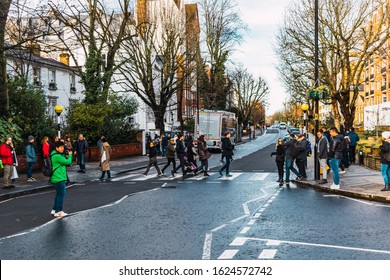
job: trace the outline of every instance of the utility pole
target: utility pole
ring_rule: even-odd
[[[315,0],[315,87],[316,89],[319,85],[319,38],[318,34],[319,16],[319,7],[318,0]],[[320,169],[318,160],[317,143],[317,138],[316,134],[319,129],[319,98],[315,98],[315,117],[314,115],[315,122],[315,137],[314,162],[314,170],[315,180],[319,180],[320,178]]]

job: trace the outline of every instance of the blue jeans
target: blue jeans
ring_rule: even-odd
[[[85,154],[78,154],[78,162],[80,169],[81,170],[85,170]]]
[[[66,195],[66,181],[62,181],[55,184],[54,185],[56,189],[56,194],[54,202],[53,211],[54,209],[56,213],[62,211],[63,207],[63,203]]]
[[[35,163],[33,162],[27,162],[27,178],[31,178],[32,177],[32,173],[33,167]]]
[[[339,185],[340,176],[339,173],[339,167],[341,160],[342,159],[332,158],[329,163],[331,168],[333,172],[333,181],[335,185]]]
[[[294,165],[294,159],[286,159],[285,165],[286,173],[286,181],[290,181],[290,169],[296,176],[300,177],[301,175],[295,168],[293,165]]]
[[[390,165],[386,164],[381,163],[383,164],[381,164],[381,169],[382,175],[384,179],[385,184],[390,184]]]

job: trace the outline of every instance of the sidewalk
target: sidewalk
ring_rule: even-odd
[[[317,184],[317,183],[314,179],[314,155],[308,158],[308,168],[307,172],[308,178],[306,181],[296,181],[295,184],[300,187],[307,188],[311,188],[320,191],[353,198],[362,199],[386,203],[390,203],[390,192],[387,191],[383,192],[381,190],[384,186],[384,182],[380,172],[368,168],[360,165],[352,165],[347,169],[345,174],[340,174],[340,190],[331,190],[330,186],[332,183],[333,174],[331,171],[328,175],[328,183],[324,185]],[[314,150],[314,136],[310,134],[309,138]]]

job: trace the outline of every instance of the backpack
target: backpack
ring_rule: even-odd
[[[295,141],[292,146],[291,155],[293,158],[297,158],[299,155],[300,154],[299,143],[298,141]]]
[[[53,171],[52,166],[52,156],[58,154],[56,153],[44,159],[44,167],[42,168],[42,172],[44,176],[48,177],[52,177],[52,176],[54,173],[60,166],[56,167]]]

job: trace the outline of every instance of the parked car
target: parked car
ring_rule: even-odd
[[[286,123],[282,122],[279,124],[279,128],[284,130],[285,128],[286,130]]]

